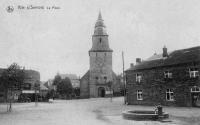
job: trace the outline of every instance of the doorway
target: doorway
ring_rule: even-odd
[[[98,90],[98,97],[105,97],[105,88],[103,87],[99,87]]]

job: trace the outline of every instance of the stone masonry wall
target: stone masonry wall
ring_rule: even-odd
[[[81,77],[80,86],[80,97],[83,98],[89,98],[89,73],[86,73],[84,77],[82,79]]]
[[[190,78],[189,75],[189,68],[192,67],[192,64],[186,64],[184,65],[178,65],[170,67],[160,67],[146,70],[130,71],[126,71],[127,83],[128,95],[127,93],[128,99],[128,103],[131,104],[153,105],[160,103],[163,105],[167,105],[186,106],[191,106],[191,95],[190,90],[192,86],[200,86],[200,78]],[[172,89],[174,93],[174,95],[175,101],[166,101],[166,90],[168,89]],[[172,74],[172,79],[165,79],[164,76],[164,71],[170,71],[174,74]],[[142,90],[143,92],[143,100],[137,100],[137,90]],[[137,83],[136,80],[136,73],[141,73],[142,75],[142,79],[141,83]],[[200,68],[200,64],[198,64],[194,67],[198,67],[198,71]]]
[[[112,52],[90,52],[90,76],[89,80],[90,86],[89,84],[90,92],[90,97],[98,97],[98,87],[101,87],[101,83],[103,88],[107,82],[113,80],[112,61]]]

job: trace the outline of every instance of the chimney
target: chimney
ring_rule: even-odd
[[[134,67],[134,63],[130,63],[130,68],[133,68]]]
[[[163,49],[163,57],[168,57],[168,54],[166,46],[164,46]]]
[[[136,65],[141,63],[141,58],[136,58]]]

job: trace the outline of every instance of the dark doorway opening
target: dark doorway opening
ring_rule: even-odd
[[[195,107],[199,107],[200,106],[199,101],[199,93],[191,93],[192,102],[192,106]]]
[[[98,97],[105,97],[105,88],[103,87],[99,87],[98,90]]]

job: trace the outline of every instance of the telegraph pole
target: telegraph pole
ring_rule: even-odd
[[[125,75],[124,70],[124,52],[122,50],[122,58],[123,68],[123,72],[122,76],[123,74],[123,78],[124,90],[124,104],[126,104],[126,87],[124,73]]]
[[[35,81],[35,106],[38,106],[38,102],[37,91],[37,83]]]

